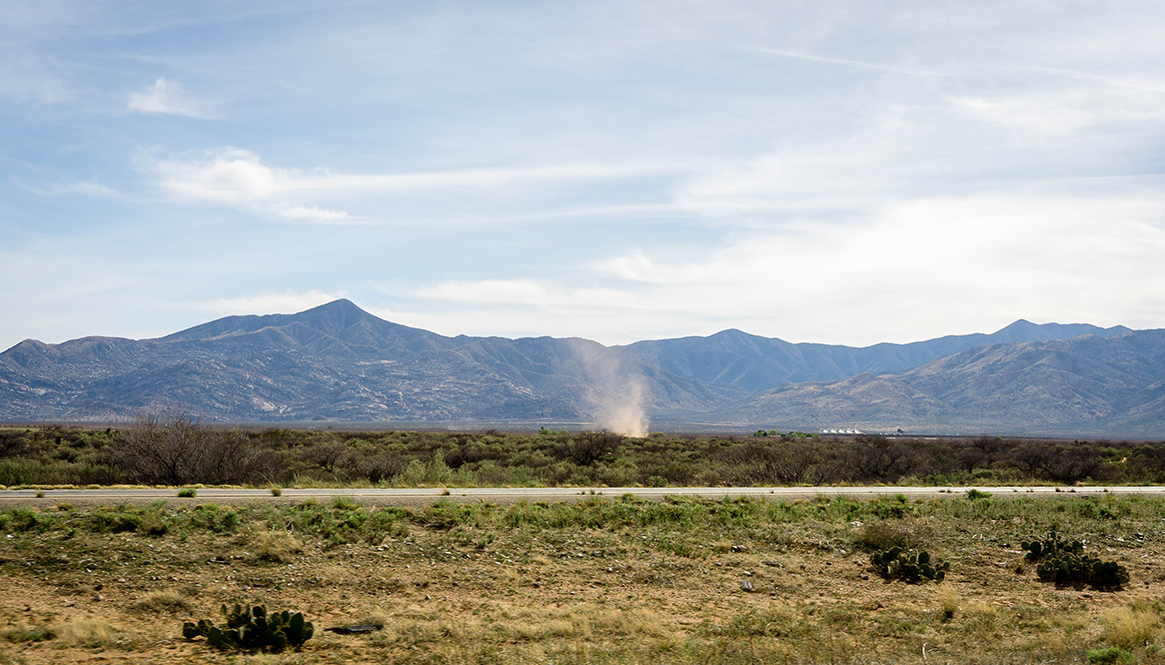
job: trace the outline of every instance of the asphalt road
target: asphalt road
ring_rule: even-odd
[[[822,496],[872,497],[877,496],[940,497],[966,494],[968,487],[731,487],[605,488],[467,488],[445,490],[438,488],[400,489],[349,488],[345,489],[282,489],[278,498],[269,489],[242,489],[214,488],[198,489],[194,498],[179,498],[177,488],[83,489],[49,489],[41,491],[42,498],[35,489],[0,490],[0,507],[34,506],[41,507],[65,503],[77,506],[107,505],[122,502],[141,506],[162,500],[172,505],[207,503],[232,504],[260,501],[300,503],[311,498],[323,502],[338,497],[347,497],[362,505],[389,506],[426,505],[440,500],[508,504],[524,501],[576,501],[594,497],[617,498],[627,493],[646,500],[659,500],[669,496],[702,497],[706,498],[745,497],[776,499],[807,498]],[[1035,486],[1031,487],[983,487],[979,489],[1001,498],[1023,496],[1065,494],[1159,494],[1165,492],[1165,487],[1151,486],[1065,487]]]

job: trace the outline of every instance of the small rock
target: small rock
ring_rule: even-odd
[[[534,588],[540,588],[543,586],[541,582],[534,582],[533,584]]]
[[[755,589],[751,580],[746,579],[742,581],[740,585],[742,590],[746,592],[751,592]]]
[[[780,564],[778,562],[770,560],[765,560],[761,562],[764,565],[772,567],[780,567]]]
[[[745,553],[749,551],[747,546],[741,545],[733,545],[730,550],[735,553]]]
[[[425,600],[431,600],[431,595],[427,594],[426,593]]]
[[[103,596],[100,594],[96,594],[93,598],[94,601],[99,601],[103,600]]]

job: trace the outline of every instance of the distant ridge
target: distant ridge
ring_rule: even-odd
[[[909,344],[880,344],[861,348],[785,341],[728,330],[709,336],[638,342],[624,347],[608,347],[583,339],[444,336],[382,320],[344,299],[294,314],[225,317],[154,340],[88,337],[53,345],[29,339],[0,354],[0,421],[110,421],[159,405],[170,405],[222,422],[564,422],[640,433],[649,419],[709,423],[742,428],[899,427],[932,431],[991,431],[1165,435],[1165,367],[1161,366],[1160,331],[1133,332],[1121,326],[1106,329],[1084,324],[1035,324],[1022,319],[995,333],[951,336]]]
[[[741,394],[671,375],[622,350],[579,339],[447,337],[381,320],[344,299],[293,315],[230,316],[157,339],[136,341],[112,338],[85,338],[54,345],[27,340],[0,355],[0,420],[105,420],[123,417],[155,404],[175,405],[214,420],[241,422],[330,420],[374,422],[498,419],[595,421],[609,417],[607,412],[629,402],[642,412],[699,411],[724,404]],[[624,378],[634,376],[633,387]]]
[[[1050,341],[1090,335],[1106,338],[1130,331],[1124,326],[1102,328],[1086,324],[1034,324],[1022,319],[994,333],[951,336],[907,344],[884,343],[862,348],[811,343],[791,343],[775,338],[765,338],[730,329],[710,336],[636,342],[624,348],[676,375],[689,377],[715,385],[739,387],[752,394],[780,386],[804,382],[836,381],[861,374],[892,374],[901,373],[928,362],[976,347],[1005,342]]]
[[[977,347],[931,362],[900,375],[860,375],[836,382],[795,384],[767,391],[707,416],[711,421],[809,423],[892,431],[897,428],[922,429],[944,433],[965,432],[1064,435],[1078,434],[1165,437],[1165,330],[1132,331],[1108,338],[1093,335],[1055,341],[1006,343]]]

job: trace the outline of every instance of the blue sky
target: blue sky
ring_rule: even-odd
[[[738,329],[782,339],[862,345],[995,330],[1017,319],[1165,327],[1165,4],[1150,2],[294,2],[0,2],[0,349],[31,337],[54,343],[89,334],[150,338],[229,314],[294,312],[343,296],[386,319],[447,334],[586,337],[608,344]]]

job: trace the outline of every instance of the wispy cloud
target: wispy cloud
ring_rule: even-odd
[[[121,194],[107,186],[100,183],[94,179],[90,180],[75,182],[68,185],[68,190],[73,193],[82,195],[93,196],[104,198],[120,198]]]
[[[1066,134],[1094,124],[1099,120],[1098,115],[1079,107],[1057,103],[1056,101],[1033,98],[1026,96],[1015,96],[999,99],[969,98],[953,98],[949,101],[957,111],[982,121],[1041,134]]]
[[[146,167],[156,175],[161,186],[181,199],[222,204],[251,209],[288,222],[332,224],[368,224],[371,216],[325,206],[325,201],[344,201],[346,205],[370,199],[381,203],[369,207],[381,209],[399,200],[424,196],[432,207],[432,197],[445,193],[492,198],[506,193],[559,184],[581,183],[673,173],[689,167],[676,164],[604,164],[600,163],[554,164],[539,166],[467,169],[416,173],[348,174],[320,168],[309,171],[265,165],[259,155],[247,150],[228,146],[189,154],[176,158],[157,158],[151,155],[145,159]],[[509,207],[484,214],[495,219],[519,219],[523,216]],[[568,217],[586,213],[570,206],[561,214]],[[543,210],[537,216],[552,217],[556,212]],[[601,212],[601,207],[593,207],[592,211]]]
[[[627,292],[609,288],[566,288],[549,283],[536,281],[532,279],[512,280],[452,281],[423,287],[410,295],[416,297],[479,305],[501,305],[539,307],[549,307],[600,308],[604,309],[637,307],[643,304]]]
[[[785,58],[837,65],[854,68],[880,71],[911,76],[934,77],[949,76],[945,73],[874,62],[821,56],[793,51],[767,48],[756,49],[754,52],[778,56]]]
[[[204,103],[187,96],[179,82],[168,80],[164,77],[159,77],[153,84],[139,91],[130,93],[127,100],[127,110],[146,114],[175,115],[196,118],[209,118],[213,117],[207,110]]]
[[[96,178],[83,181],[77,181],[61,184],[53,184],[39,187],[25,186],[29,190],[45,196],[76,195],[112,199],[121,199],[125,198],[123,194],[101,183]]]
[[[30,54],[0,47],[0,97],[25,101],[29,100],[44,104],[57,104],[67,101],[71,95],[65,83],[47,71],[41,62]]]
[[[1032,67],[1033,71],[1044,72],[1069,77],[1074,79],[1100,82],[1110,86],[1148,92],[1165,93],[1165,81],[1155,81],[1129,77],[1104,75],[1081,71],[1051,67]]]
[[[346,296],[346,291],[327,292],[311,290],[305,292],[289,291],[264,293],[255,295],[196,302],[188,302],[174,303],[175,307],[212,313],[216,315],[294,313],[308,309]]]

